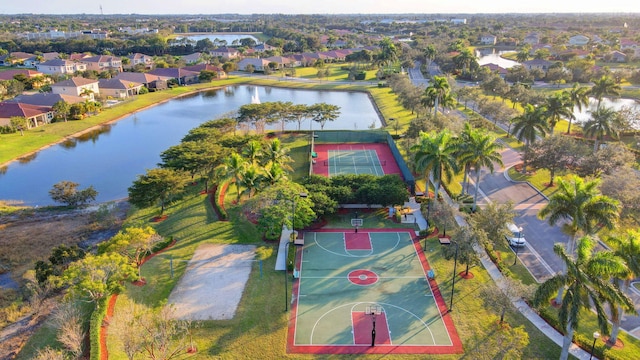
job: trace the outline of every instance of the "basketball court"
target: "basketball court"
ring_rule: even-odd
[[[427,277],[429,265],[413,229],[359,229],[356,222],[353,229],[340,229],[322,230],[304,233],[304,245],[298,248],[296,266],[298,277],[294,282],[292,298],[293,299],[287,345],[289,353],[334,354],[442,354],[463,353],[462,345],[435,280]]]

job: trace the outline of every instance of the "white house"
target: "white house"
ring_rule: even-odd
[[[497,41],[497,37],[494,35],[489,34],[485,34],[480,36],[480,43],[484,45],[495,45]]]
[[[240,53],[237,49],[233,48],[225,47],[221,47],[210,51],[210,55],[216,57],[220,57],[225,60],[229,60],[237,58],[239,58],[241,54]]]
[[[569,38],[569,45],[574,46],[583,46],[588,44],[590,40],[589,38],[583,35],[576,35]]]
[[[83,71],[87,70],[87,65],[83,63],[60,59],[53,59],[55,60],[50,60],[37,64],[36,67],[37,71],[41,72],[41,73],[50,75],[55,74],[72,74],[78,71]]]
[[[99,72],[109,70],[115,70],[122,73],[122,63],[119,57],[104,55],[95,56],[84,58],[79,61],[87,65],[87,70],[94,70]]]
[[[137,95],[140,90],[143,86],[143,84],[120,79],[113,78],[111,79],[99,79],[98,85],[100,89],[100,93],[104,96],[108,97],[112,97],[118,99],[123,99],[132,96]]]
[[[140,53],[135,53],[128,56],[127,57],[129,60],[129,64],[124,67],[128,68],[132,68],[136,66],[137,65],[142,65],[147,69],[153,69],[154,65],[154,62],[153,57]]]
[[[94,95],[99,94],[100,90],[98,84],[99,84],[98,80],[87,79],[80,77],[73,77],[69,80],[67,80],[56,83],[51,86],[52,93],[57,94],[63,94],[75,96],[81,96],[87,98],[92,101],[94,100]]]

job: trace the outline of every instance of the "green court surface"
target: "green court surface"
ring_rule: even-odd
[[[412,230],[395,229],[391,231],[362,229],[357,234],[351,228],[304,233],[304,247],[298,249],[298,278],[294,283],[293,303],[288,343],[288,352],[299,353],[428,353],[432,354],[461,353],[462,347],[435,280],[428,278],[429,265]],[[374,309],[378,309],[378,315],[373,316]]]
[[[324,165],[328,167],[329,176],[334,176],[344,174],[372,174],[377,176],[381,176],[385,174],[383,167],[384,163],[379,160],[376,150],[368,149],[361,150],[357,149],[350,149],[344,150],[341,149],[337,150],[328,150],[328,160],[324,161]]]

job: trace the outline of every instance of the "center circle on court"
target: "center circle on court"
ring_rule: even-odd
[[[379,278],[375,272],[369,270],[361,269],[357,269],[359,270],[354,270],[349,273],[348,276],[349,281],[356,285],[366,286],[371,285],[377,282]]]

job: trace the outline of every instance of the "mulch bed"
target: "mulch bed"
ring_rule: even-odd
[[[466,273],[466,271],[463,271],[459,273],[459,277],[465,279],[470,279],[474,278],[474,274],[471,272]]]
[[[152,218],[151,221],[152,222],[156,223],[161,222],[167,219],[168,217],[168,215],[164,214],[166,215],[162,215],[158,216]]]

